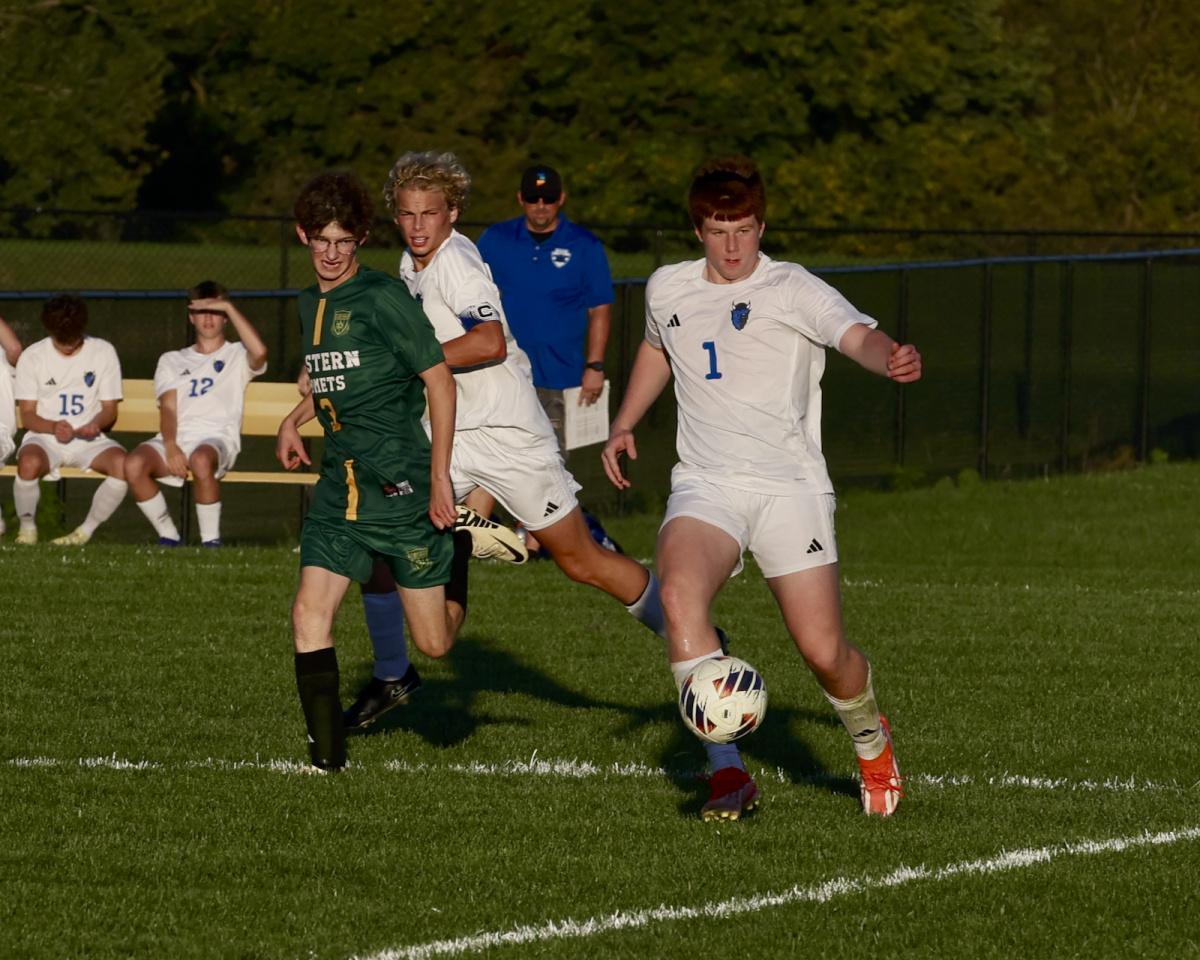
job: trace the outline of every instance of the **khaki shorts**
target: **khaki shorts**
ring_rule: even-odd
[[[454,543],[450,532],[437,531],[427,517],[423,517],[423,524],[374,524],[341,520],[310,518],[305,519],[300,542],[301,566],[316,566],[361,583],[370,580],[375,560],[380,558],[386,561],[397,584],[403,587],[416,589],[441,585],[449,582]]]
[[[766,578],[772,578],[838,561],[834,525],[835,499],[833,494],[768,495],[716,484],[697,476],[676,477],[669,499],[663,525],[678,517],[691,517],[721,529],[737,542],[741,551],[750,550]],[[740,559],[731,577],[742,571]]]

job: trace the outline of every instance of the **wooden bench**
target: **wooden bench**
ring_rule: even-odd
[[[299,395],[293,383],[251,381],[247,388],[241,432],[243,436],[274,437],[282,420],[297,405]],[[106,433],[139,434],[144,441],[159,432],[159,413],[152,380],[126,379],[121,382],[124,398],[118,408],[118,420]],[[286,471],[281,468],[267,471],[230,471],[221,480],[227,483],[273,483],[311,485],[317,482],[317,473]],[[91,478],[100,480],[101,475],[80,469],[63,467],[59,472],[64,479]],[[299,432],[306,437],[320,437],[323,431],[315,418],[304,425]],[[16,466],[11,464],[0,469],[0,476],[16,476]],[[21,426],[19,410],[16,423]]]
[[[297,405],[299,395],[293,383],[251,381],[247,387],[241,432],[243,436],[274,437],[282,420]],[[106,433],[140,434],[145,440],[159,432],[159,413],[152,380],[126,379],[121,382],[124,397],[118,408],[118,420]],[[262,471],[231,471],[222,478],[222,482],[237,483],[273,483],[311,485],[317,482],[317,474],[286,470],[281,469]],[[80,469],[63,467],[59,472],[63,478],[90,478],[99,479],[100,475]],[[302,436],[313,438],[322,436],[320,424],[315,418],[300,428]],[[11,464],[0,469],[0,476],[16,476],[16,466]],[[21,426],[19,409],[16,422]]]
[[[250,381],[246,391],[241,434],[252,437],[274,437],[282,420],[296,405],[300,397],[294,383]],[[135,435],[137,439],[125,444],[127,450],[159,432],[159,412],[152,379],[124,379],[122,383],[123,399],[118,408],[118,420],[106,433]],[[287,471],[279,467],[272,470],[231,470],[222,479],[222,483],[282,484],[302,487],[314,485],[318,478],[318,473],[304,470]],[[103,479],[103,475],[82,469],[63,467],[59,472],[62,479]],[[185,484],[181,521],[185,529],[190,526],[190,486]],[[323,436],[319,422],[314,418],[301,428],[302,437],[313,438]],[[0,477],[14,477],[18,474],[14,463],[0,467]],[[18,409],[17,424],[22,425]]]

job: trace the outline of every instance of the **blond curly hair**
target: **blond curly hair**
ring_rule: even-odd
[[[471,177],[460,160],[451,152],[411,151],[402,155],[397,159],[388,175],[383,191],[384,200],[388,210],[394,217],[396,212],[396,195],[398,191],[411,188],[422,190],[441,190],[449,208],[461,210],[465,207],[471,184]]]

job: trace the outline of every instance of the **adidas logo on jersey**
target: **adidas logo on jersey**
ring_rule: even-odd
[[[681,325],[677,314],[673,314],[670,318],[667,324],[667,327],[680,327]]]
[[[813,538],[806,551],[806,554],[812,554],[823,551],[823,547],[817,539]]]
[[[57,384],[55,379],[52,377],[46,382],[45,386],[56,386]]]
[[[559,509],[558,505],[552,501],[548,501],[542,518],[544,518],[549,516]]]

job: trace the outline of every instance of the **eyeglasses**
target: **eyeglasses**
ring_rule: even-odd
[[[315,253],[323,253],[327,251],[332,243],[337,253],[344,255],[354,252],[359,242],[358,238],[350,237],[333,240],[319,236],[309,238],[308,244]]]

